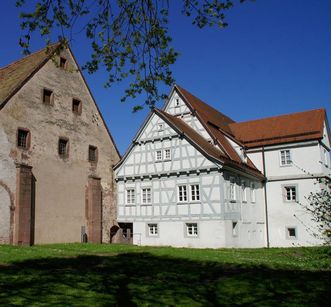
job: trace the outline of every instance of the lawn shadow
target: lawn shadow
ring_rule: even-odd
[[[177,306],[182,305],[204,306],[227,305],[257,305],[261,306],[280,305],[301,305],[318,306],[327,305],[330,301],[329,287],[330,283],[330,272],[314,272],[294,270],[278,270],[260,266],[252,266],[248,267],[222,264],[214,262],[202,262],[161,256],[154,256],[148,253],[129,253],[113,256],[101,256],[87,255],[70,258],[46,258],[15,263],[0,268],[0,305],[21,305],[110,306],[149,306],[168,305]]]

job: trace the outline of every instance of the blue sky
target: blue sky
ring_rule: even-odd
[[[319,108],[326,108],[330,119],[331,102],[331,0],[257,0],[238,5],[227,13],[228,29],[208,28],[201,30],[191,25],[190,20],[180,15],[178,1],[169,1],[176,3],[170,6],[170,21],[169,28],[173,38],[173,46],[181,54],[177,62],[173,67],[174,76],[177,83],[230,117],[237,121],[241,121]],[[93,75],[84,74],[121,153],[124,153],[149,110],[131,114],[132,106],[143,101],[119,102],[126,84],[115,85],[107,90],[103,86],[107,78],[103,70]],[[20,33],[18,11],[15,7],[15,0],[0,0],[0,24],[1,34],[0,57],[0,68],[20,58],[22,53],[18,43]],[[83,35],[73,42],[72,49],[80,65],[83,65],[88,58],[89,49]],[[31,52],[43,47],[43,41],[36,35],[31,44]],[[168,93],[171,88],[162,88]],[[161,101],[157,107],[163,106]]]

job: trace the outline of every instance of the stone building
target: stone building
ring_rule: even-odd
[[[48,50],[44,49],[0,69],[0,243],[24,244],[67,242],[80,242],[85,239],[91,242],[111,242],[111,227],[116,226],[116,204],[115,197],[116,189],[114,185],[112,168],[119,160],[119,153],[70,48],[57,52],[60,44],[54,44]]]
[[[175,85],[162,111],[155,108],[141,127],[127,152],[114,168],[118,187],[118,222],[125,236],[132,236],[133,244],[152,245],[167,245],[189,247],[231,247],[304,246],[321,244],[320,240],[312,235],[316,228],[316,223],[311,221],[311,217],[303,207],[306,201],[305,196],[314,191],[319,191],[322,187],[316,183],[318,178],[330,176],[330,133],[326,113],[323,109],[238,123],[210,106],[181,87]]]

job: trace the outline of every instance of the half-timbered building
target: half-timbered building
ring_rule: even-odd
[[[116,179],[118,187],[118,221],[124,236],[135,244],[150,245],[165,245],[189,247],[256,247],[273,246],[312,245],[321,243],[318,238],[310,237],[311,218],[300,203],[305,201],[304,196],[315,189],[313,180],[327,175],[328,155],[330,148],[328,125],[324,109],[246,123],[238,123],[213,108],[179,86],[174,86],[163,110],[153,109],[137,134],[127,152],[115,167]]]

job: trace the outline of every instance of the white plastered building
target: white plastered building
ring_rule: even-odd
[[[319,186],[314,184],[317,178],[326,176],[330,149],[329,130],[324,110],[319,110],[261,120],[243,123],[237,123],[179,86],[174,86],[163,110],[154,109],[147,118],[124,156],[114,169],[118,188],[118,222],[124,237],[139,245],[167,245],[181,247],[208,247],[212,248],[229,247],[258,247],[275,246],[314,245],[322,242],[310,235],[310,228],[314,227],[308,215],[298,203],[304,201],[304,196]],[[313,121],[302,129],[296,126],[303,118]]]

